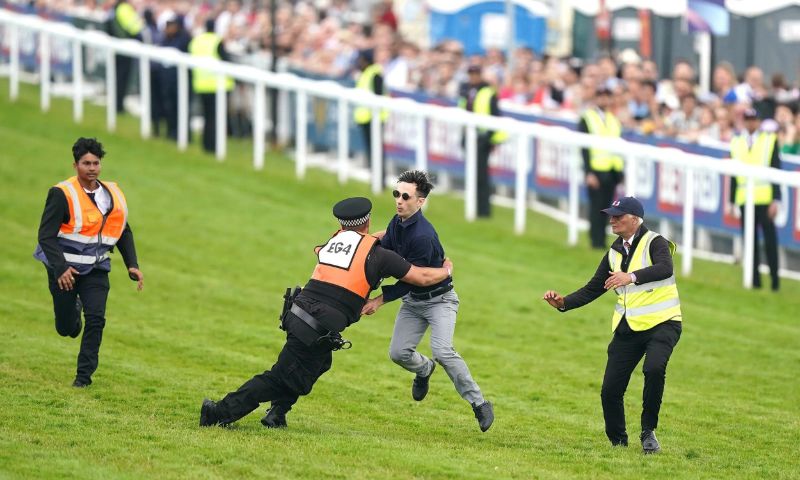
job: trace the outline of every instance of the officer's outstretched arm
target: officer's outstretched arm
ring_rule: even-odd
[[[433,285],[443,281],[452,275],[453,264],[449,259],[445,259],[442,267],[440,268],[418,267],[413,265],[406,275],[399,280],[414,285],[423,287]]]

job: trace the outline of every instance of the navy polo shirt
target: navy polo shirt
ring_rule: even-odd
[[[395,215],[389,223],[384,236],[381,240],[381,247],[394,251],[414,266],[441,268],[445,257],[444,251],[434,227],[424,216],[421,209],[405,221],[401,221],[399,216]],[[382,291],[385,303],[402,297],[410,291],[419,292],[425,292],[450,284],[453,278],[448,278],[438,284],[427,287],[419,287],[400,281],[393,285],[383,286]]]

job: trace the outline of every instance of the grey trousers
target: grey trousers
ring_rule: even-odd
[[[465,362],[453,347],[453,338],[459,304],[459,300],[455,290],[429,300],[416,300],[407,295],[402,298],[402,305],[398,312],[390,345],[390,358],[396,363],[409,371],[422,376],[429,375],[432,367],[430,360],[416,350],[429,325],[431,329],[431,348],[433,357],[445,370],[461,397],[470,403],[476,405],[482,404],[484,400],[479,387],[473,379]]]

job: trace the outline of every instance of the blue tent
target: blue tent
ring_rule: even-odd
[[[508,22],[505,15],[506,9],[505,1],[499,0],[490,1],[482,0],[427,0],[430,11],[430,26],[431,44],[436,44],[447,39],[458,40],[463,44],[467,55],[484,53],[487,48],[505,48],[506,44]],[[549,7],[541,0],[513,0],[515,11],[515,42],[517,46],[528,47],[541,54],[546,46],[546,18],[549,14]]]

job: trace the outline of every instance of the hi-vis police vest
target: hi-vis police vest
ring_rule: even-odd
[[[384,91],[378,92],[373,92],[373,85],[374,79],[378,74],[382,74],[382,66],[379,64],[373,64],[363,70],[358,79],[355,88],[375,93],[379,95],[383,95]],[[372,109],[369,107],[359,106],[354,109],[353,115],[354,121],[358,124],[365,124],[370,122],[372,118]],[[380,114],[381,121],[385,121],[388,117],[388,110],[382,110]]]
[[[601,118],[600,113],[595,109],[589,109],[583,114],[590,134],[607,137],[621,137],[621,125],[618,119],[610,112],[605,112],[605,118]],[[622,171],[624,164],[622,157],[601,149],[593,148],[590,151],[590,168],[595,172]]]
[[[318,263],[312,275],[312,279],[334,285],[350,291],[366,300],[372,288],[367,279],[365,266],[368,255],[376,243],[378,238],[368,235],[364,235],[353,231],[341,230],[336,233],[327,243],[315,248],[318,258]]]
[[[195,37],[191,42],[189,46],[189,53],[194,56],[211,58],[219,60],[218,48],[221,41],[220,37],[214,33],[210,32],[206,32]],[[218,75],[207,70],[195,68],[192,72],[192,80],[193,90],[197,93],[212,93],[216,92]],[[226,91],[231,91],[235,85],[232,77],[224,76],[224,86]]]
[[[665,321],[672,320],[681,321],[682,317],[675,275],[660,281],[645,283],[640,285],[632,284],[615,289],[618,299],[612,319],[612,332],[615,331],[624,315],[628,324],[632,330],[637,331],[647,330]],[[649,252],[651,242],[661,235],[647,230],[640,240],[629,263],[629,270],[633,271],[653,265]],[[622,255],[612,248],[608,254],[608,258],[612,272],[621,272]],[[674,243],[668,240],[670,252],[673,256],[676,248]]]
[[[763,132],[757,136],[752,148],[748,148],[747,140],[745,135],[735,137],[731,143],[731,158],[755,166],[770,166],[776,139],[776,134]],[[769,182],[755,179],[754,182],[754,205],[767,205],[771,203],[773,199],[773,191],[772,186]],[[737,187],[735,201],[736,205],[744,205],[746,200],[746,190],[747,178],[743,176],[737,176]]]
[[[122,192],[114,181],[101,183],[111,196],[112,202],[110,210],[104,216],[79,184],[77,177],[72,177],[55,185],[64,192],[68,204],[69,214],[69,222],[61,225],[58,235],[58,242],[63,251],[67,264],[75,268],[79,274],[86,274],[94,268],[110,271],[109,252],[120,238],[127,222],[128,211],[126,201]],[[47,264],[47,259],[39,245],[34,257]]]

